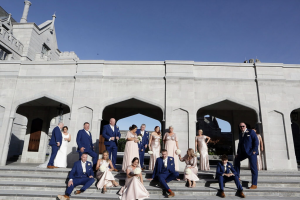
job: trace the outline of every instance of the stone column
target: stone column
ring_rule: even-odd
[[[11,138],[11,132],[14,120],[15,117],[9,117],[9,121],[6,133],[5,141],[3,151],[0,165],[3,166],[7,165],[6,164],[7,155],[8,155],[9,146]]]
[[[30,5],[31,7],[31,2],[27,0],[25,0],[24,3],[25,4],[23,13],[22,17],[20,21],[20,23],[27,23],[27,18],[29,10]]]

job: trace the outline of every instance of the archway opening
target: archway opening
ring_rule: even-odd
[[[290,116],[291,120],[291,125],[293,137],[295,153],[296,159],[299,166],[300,163],[300,108],[292,111]]]
[[[133,98],[127,100],[123,101],[107,106],[103,111],[101,126],[100,136],[99,141],[99,152],[100,154],[105,150],[104,139],[102,136],[102,132],[103,126],[109,123],[109,119],[111,118],[115,118],[118,126],[123,120],[124,120],[128,117],[133,120],[137,117],[145,116],[144,120],[145,119],[150,118],[155,120],[160,123],[161,130],[164,130],[163,116],[163,112],[161,108],[155,105]],[[153,125],[142,122],[144,118],[140,118],[139,122],[133,121],[126,126],[124,125],[125,132],[127,132],[130,125],[135,124],[139,127],[141,125],[138,123],[145,123],[146,125],[146,130],[152,131],[154,129]],[[121,160],[119,158],[116,163],[119,164]],[[122,134],[122,137],[124,138],[124,134]],[[120,131],[122,131],[121,128]]]
[[[70,108],[65,104],[49,98],[47,97],[42,97],[19,105],[16,111],[14,122],[12,127],[12,131],[7,159],[7,164],[18,162],[23,163],[42,163],[46,160],[46,155],[49,154],[49,148],[48,144],[52,134],[52,130],[60,121],[64,122],[70,112]]]
[[[217,102],[201,108],[197,111],[197,119],[196,130],[203,129],[203,134],[212,137],[212,142],[208,145],[210,154],[210,163],[215,164],[216,160],[219,160],[219,156],[223,154],[228,154],[230,160],[232,160],[236,154],[239,137],[239,128],[238,126],[240,122],[244,122],[247,124],[247,128],[251,129],[255,128],[258,121],[257,117],[257,113],[253,109],[235,102],[228,100],[222,100],[224,101]],[[230,124],[230,130],[222,133],[217,119],[224,120]],[[243,162],[241,165],[247,167],[248,162]],[[210,117],[204,117],[208,115]],[[215,156],[211,155],[215,153]]]

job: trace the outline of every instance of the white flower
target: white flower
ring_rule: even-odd
[[[137,168],[134,170],[134,174],[140,174],[141,173],[141,169],[139,168]]]
[[[148,151],[148,155],[149,153],[150,155],[154,153],[152,151]]]
[[[181,150],[179,149],[177,149],[176,152],[177,155],[180,155],[181,154]]]
[[[100,167],[100,171],[102,172],[106,172],[104,171],[107,169],[105,165],[101,165]]]
[[[140,136],[138,136],[138,140],[141,141],[142,141],[142,137]]]
[[[200,157],[200,153],[198,151],[196,154],[197,157]]]
[[[185,171],[186,176],[187,175],[191,174],[192,170],[191,172],[191,169],[187,168]]]

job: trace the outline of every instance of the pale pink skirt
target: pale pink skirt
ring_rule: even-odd
[[[190,168],[192,172],[192,173],[188,175],[184,173],[184,178],[185,182],[188,178],[190,181],[199,181],[199,179],[197,175],[198,171],[198,167],[192,167],[194,168]],[[187,168],[186,166],[184,170],[185,173],[185,171]]]
[[[135,199],[142,200],[150,197],[149,193],[144,186],[137,177],[133,177],[131,178],[126,178],[126,181],[125,186],[123,186],[120,190],[118,194],[122,196],[118,197],[122,200],[137,200]]]
[[[101,177],[98,183],[97,184],[97,188],[100,189],[102,189],[106,184],[106,187],[111,187],[113,186],[112,181],[116,180],[115,179],[110,170],[109,172],[109,169],[106,169],[106,171],[102,173]]]

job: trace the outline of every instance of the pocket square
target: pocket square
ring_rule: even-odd
[[[250,135],[247,135],[248,138]]]

